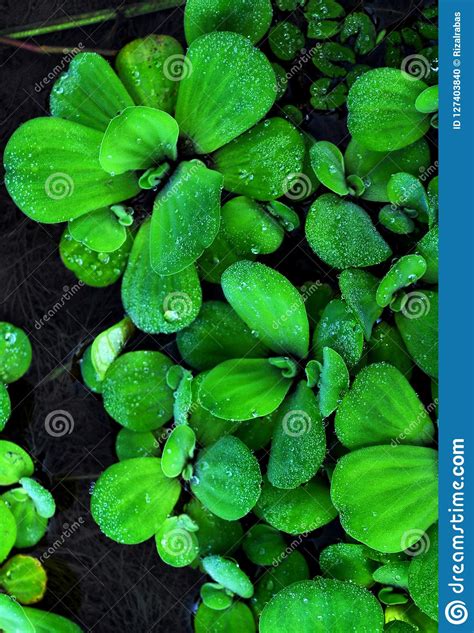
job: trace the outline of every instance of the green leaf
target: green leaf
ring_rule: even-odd
[[[365,13],[355,11],[346,16],[340,35],[341,42],[345,43],[352,36],[356,35],[354,46],[354,51],[360,55],[366,55],[375,47],[376,41],[376,29],[370,17]]]
[[[122,246],[127,237],[127,228],[121,224],[115,214],[110,208],[106,207],[80,216],[68,223],[68,230],[72,238],[92,250],[98,252],[114,252]]]
[[[316,53],[311,58],[317,69],[324,75],[332,78],[343,77],[347,74],[347,70],[341,63],[353,66],[356,62],[355,55],[352,49],[335,42],[326,42],[316,49]]]
[[[216,555],[212,555],[202,559],[202,566],[205,572],[216,582],[232,593],[247,599],[252,597],[253,593],[253,586],[248,576],[242,571],[237,563],[232,560]]]
[[[291,22],[285,20],[277,23],[273,26],[268,36],[268,41],[272,52],[279,60],[289,61],[293,60],[305,45],[305,38],[302,32],[296,25]]]
[[[215,416],[229,421],[247,420],[267,415],[273,412],[282,402],[291,385],[291,380],[285,377],[280,369],[271,364],[267,359],[248,359],[244,358],[224,361],[206,374],[201,383],[199,393],[199,398],[201,405]]]
[[[364,330],[366,341],[370,340],[372,333],[372,328],[381,315],[383,311],[376,301],[376,293],[379,280],[374,276],[368,272],[356,269],[348,269],[341,272],[339,279],[339,286],[344,300],[358,319]]]
[[[235,252],[244,257],[255,255],[272,253],[278,249],[283,240],[285,231],[281,223],[286,220],[275,217],[276,213],[269,204],[267,209],[252,199],[243,196],[239,196],[230,200],[223,205],[221,212],[221,225],[220,230]],[[281,208],[288,209],[279,203],[275,203]]]
[[[242,527],[238,521],[230,521],[222,519],[212,513],[195,498],[192,498],[185,508],[186,512],[199,527],[198,536],[200,552],[202,556],[210,554],[219,554],[228,555],[241,544],[243,533]]]
[[[103,392],[104,406],[109,415],[125,427],[133,431],[145,431],[157,429],[170,420],[173,410],[173,392],[166,384],[166,375],[173,362],[160,352],[152,351],[134,351],[119,356],[112,364],[106,374],[103,385]]]
[[[174,428],[167,440],[163,448],[163,453],[161,463],[163,471],[166,476],[171,478],[179,476],[189,460],[193,456],[196,443],[196,437],[194,432],[189,426],[181,425]]]
[[[146,221],[141,227],[135,239],[123,279],[121,292],[124,309],[137,327],[145,332],[154,334],[161,333],[169,334],[179,331],[192,323],[200,311],[202,300],[202,291],[194,263],[172,275],[159,275],[153,268],[150,261],[150,221]]]
[[[344,157],[347,173],[355,174],[362,178],[366,186],[362,198],[373,201],[388,202],[387,185],[390,178],[394,173],[404,172],[417,176],[431,164],[429,145],[425,139],[421,138],[413,144],[395,151],[374,151],[367,148],[355,139],[351,139],[345,153]]]
[[[248,559],[256,565],[267,566],[275,565],[279,559],[286,557],[286,543],[281,533],[270,526],[263,524],[256,524],[246,533],[245,538],[242,543],[242,547]]]
[[[160,459],[153,457],[141,457],[116,463],[106,469],[99,478],[94,487],[91,503],[92,516],[106,536],[122,544],[136,544],[147,540],[155,534],[173,509],[180,495],[180,486],[177,480],[167,478],[162,471]]]
[[[202,35],[216,31],[228,31],[238,33],[245,36],[253,43],[257,43],[267,32],[272,19],[272,6],[270,0],[222,0],[187,0],[184,16],[184,25],[186,40],[189,44]]]
[[[256,627],[253,615],[249,608],[243,602],[234,602],[228,609],[220,611],[216,611],[201,603],[198,609],[194,621],[195,633],[256,633]]]
[[[374,151],[388,151],[397,150],[413,143],[425,135],[429,127],[429,118],[415,109],[415,102],[418,96],[427,86],[421,81],[395,68],[378,68],[364,73],[351,87],[348,97],[348,127],[351,134],[359,143]]]
[[[396,633],[409,633],[413,631],[423,631],[423,633],[438,633],[438,626],[437,622],[431,619],[418,609],[415,604],[411,603],[406,605],[388,606],[385,610],[385,617],[390,626],[387,630],[391,631],[396,631]],[[406,629],[397,629],[391,628],[395,623],[399,624],[403,623],[410,624],[412,628]]]
[[[37,602],[43,598],[46,588],[46,573],[40,561],[33,557],[19,554],[12,557],[0,570],[0,584],[7,593],[13,596],[23,604],[31,604]]]
[[[328,347],[323,347],[323,362],[318,384],[319,388],[319,408],[322,416],[327,417],[336,410],[341,402],[342,397],[349,387],[349,373],[343,358],[334,350]]]
[[[5,149],[4,160],[6,172],[5,183],[9,193],[18,207],[33,220],[48,223],[56,223],[71,220],[84,214],[133,197],[140,191],[135,176],[131,174],[112,176],[102,169],[99,162],[99,151],[102,133],[74,122],[61,119],[43,117],[30,120],[18,128],[9,140]]]
[[[428,198],[424,188],[422,184],[418,178],[408,173],[396,173],[391,176],[387,186],[387,194],[390,202],[400,207],[415,211],[420,215],[420,219],[425,220],[431,217],[431,211]]]
[[[82,633],[82,629],[70,620],[62,616],[51,613],[47,611],[25,607],[23,610],[28,622],[33,625],[35,633]],[[30,629],[22,629],[21,633],[28,631]]]
[[[433,113],[438,111],[439,103],[439,96],[438,85],[437,85],[426,88],[423,92],[421,92],[418,96],[415,102],[415,106],[418,112],[425,114]]]
[[[211,245],[218,232],[220,220],[220,197],[223,178],[218,172],[208,169],[199,159],[180,163],[173,176],[159,193],[154,204],[150,233],[150,247],[151,265],[158,274],[169,275],[180,272],[196,261],[207,247]]]
[[[220,439],[214,444],[200,452],[195,465],[193,477],[191,481],[191,490],[201,503],[220,518],[231,521],[241,518],[250,512],[255,505],[260,494],[260,488],[262,479],[258,462],[249,449],[238,439],[232,436],[228,436]]]
[[[23,476],[31,476],[34,471],[34,465],[29,455],[21,447],[14,443],[9,441],[0,439],[0,486],[6,486],[17,483]]]
[[[252,46],[248,39],[234,33],[211,33],[198,38],[190,46],[184,63],[188,69],[181,79],[176,110],[176,118],[182,134],[189,139],[198,154],[208,153],[224,145],[256,124],[270,109],[276,99],[276,83],[274,71],[263,53]]]
[[[278,633],[281,629],[281,623],[284,622],[287,630],[302,633],[326,633],[330,631],[357,631],[357,633],[382,633],[384,620],[382,609],[373,595],[367,590],[351,583],[328,579],[318,578],[312,581],[302,581],[285,588],[276,595],[264,609],[260,622],[260,633]]]
[[[126,109],[111,120],[106,130],[101,143],[99,160],[102,168],[111,174],[122,174],[130,170],[139,170],[146,169],[154,165],[158,165],[166,159],[176,160],[179,129],[175,120],[167,113],[148,106],[135,106]]]
[[[306,220],[306,237],[313,251],[326,263],[336,268],[361,267],[371,266],[385,261],[392,253],[391,249],[378,232],[374,226],[369,215],[359,206],[349,201],[341,199],[333,194],[324,194],[317,199],[311,207]]]
[[[413,365],[404,343],[397,329],[393,326],[385,322],[381,322],[375,326],[373,331],[368,352],[368,359],[369,363],[376,363],[385,362],[390,364],[397,368],[407,379],[410,379]]]
[[[175,108],[180,77],[183,70],[183,49],[180,43],[173,37],[161,34],[151,34],[143,38],[137,39],[130,42],[119,51],[115,63],[119,77],[136,104],[156,108],[172,114]]]
[[[265,447],[269,444],[273,434],[276,420],[276,412],[260,418],[242,422],[237,424],[236,428],[231,433],[242,440],[252,451],[256,451]]]
[[[192,520],[185,515],[167,518],[159,529],[155,536],[155,540],[158,553],[160,557],[164,562],[173,567],[184,567],[191,564],[199,555],[199,546],[198,539],[195,533],[197,526],[193,524]]]
[[[3,430],[11,414],[11,403],[7,388],[3,383],[0,383],[0,431]]]
[[[385,363],[371,364],[360,371],[350,390],[343,399],[336,414],[335,425],[336,434],[343,445],[352,450],[365,446],[391,443],[393,447],[402,444],[415,444],[420,445],[433,443],[434,429],[430,417],[409,382],[397,368]]]
[[[201,586],[200,593],[201,599],[204,605],[210,609],[216,610],[218,611],[226,609],[230,607],[233,601],[233,597],[219,584],[215,583],[205,583]]]
[[[15,518],[17,526],[15,545],[16,548],[29,548],[35,546],[45,535],[49,519],[39,516],[34,503],[31,498],[23,488],[15,488],[3,493],[2,498]]]
[[[347,95],[347,89],[344,83],[335,84],[331,79],[325,78],[317,80],[311,84],[310,89],[311,98],[310,101],[312,107],[318,110],[333,110],[341,106],[345,103]]]
[[[349,581],[364,587],[369,588],[374,584],[373,574],[378,567],[378,563],[370,559],[367,553],[367,548],[361,544],[345,543],[337,543],[328,546],[321,552],[319,563],[321,570],[326,577],[334,578],[343,581]]]
[[[324,459],[326,451],[326,437],[316,397],[313,392],[304,381],[300,381],[292,394],[287,397],[277,413],[270,453],[267,474],[268,479],[273,486],[285,489],[293,489],[310,480],[319,469]]]
[[[343,155],[337,146],[327,141],[321,141],[314,144],[310,149],[311,164],[316,175],[320,182],[329,189],[339,195],[343,196],[348,194],[349,190],[346,183],[344,161]]]
[[[282,555],[279,560],[266,570],[259,580],[255,587],[255,593],[251,600],[251,605],[254,612],[259,617],[265,606],[281,589],[298,581],[310,579],[309,569],[306,561],[302,554],[298,551],[293,550],[290,554]]]
[[[439,249],[439,230],[438,226],[434,226],[429,232],[425,234],[423,238],[418,242],[417,249],[425,260],[427,267],[426,271],[422,279],[428,283],[438,283]]]
[[[32,350],[30,341],[26,333],[21,329],[7,322],[0,322],[0,382],[5,383],[10,383],[19,380],[28,370],[31,364],[32,356]]]
[[[316,358],[321,362],[323,361],[323,351],[325,347],[329,347],[339,354],[350,370],[358,363],[362,356],[364,341],[363,329],[358,320],[352,311],[342,299],[334,299],[327,304],[322,313],[321,318],[314,332],[313,344],[314,354]]]
[[[401,311],[395,315],[396,325],[409,352],[415,363],[426,373],[436,379],[438,372],[438,293],[430,290],[412,291],[406,295]]]
[[[224,177],[224,188],[232,192],[253,197],[259,200],[273,200],[283,195],[288,189],[288,184],[294,176],[302,172],[305,147],[302,136],[294,126],[284,119],[275,116],[260,123],[217,151],[213,157],[215,167]]]
[[[379,222],[386,228],[396,234],[406,235],[414,231],[415,227],[415,224],[411,218],[402,210],[392,205],[385,205],[379,212]]]
[[[376,582],[387,585],[404,589],[408,589],[408,572],[410,565],[410,561],[392,561],[377,568],[373,573],[373,578]]]
[[[48,519],[54,515],[56,510],[56,505],[52,494],[37,481],[28,477],[22,477],[19,482],[32,500],[39,516]]]
[[[301,486],[290,491],[274,487],[265,479],[261,495],[254,511],[259,518],[263,519],[273,527],[286,533],[295,535],[310,532],[329,523],[338,515],[331,502],[328,486],[322,479],[316,478]]]
[[[107,371],[116,358],[118,357],[133,334],[135,329],[130,319],[126,317],[105,330],[96,336],[91,346],[91,362],[95,371],[99,381],[103,381]]]
[[[1,538],[0,543],[0,562],[3,562],[8,556],[16,541],[17,530],[16,519],[3,499],[0,499],[0,534]]]
[[[125,242],[119,249],[111,253],[97,252],[93,251],[79,242],[73,239],[67,228],[62,235],[59,247],[60,256],[63,263],[68,269],[72,271],[81,282],[90,286],[97,287],[104,287],[112,284],[118,280],[122,274],[126,266],[130,251],[133,243],[133,239],[129,232]]]
[[[96,53],[79,53],[72,59],[67,72],[62,73],[54,85],[50,97],[50,107],[53,117],[60,117],[103,132],[111,119],[124,109],[134,105],[133,101],[123,85],[107,61]]]
[[[302,358],[307,355],[309,344],[309,326],[303,300],[294,286],[278,272],[262,264],[255,262],[241,261],[229,267],[222,276],[222,289],[228,301],[242,319],[270,349],[278,353],[290,353]]]
[[[158,440],[151,431],[137,432],[122,428],[117,435],[115,445],[116,453],[119,461],[139,457],[156,457],[160,456],[161,452]]]
[[[414,283],[424,276],[427,269],[426,263],[423,257],[419,255],[405,255],[395,262],[380,282],[377,291],[376,297],[378,305],[382,307],[388,306],[391,302],[395,293],[399,290]]]
[[[411,596],[418,607],[432,619],[438,621],[438,530],[437,525],[432,527],[423,535],[418,543],[419,547],[415,543],[408,575],[408,588]]]
[[[178,333],[176,339],[179,351],[184,361],[193,368],[202,371],[213,367],[226,360],[251,356],[260,357],[267,355],[267,349],[260,340],[256,337],[239,317],[228,303],[221,301],[208,301],[203,304],[198,316],[188,327]]]
[[[2,628],[5,633],[37,633],[36,628],[27,616],[24,609],[18,604],[14,598],[6,595],[0,594],[0,620],[2,623]]]
[[[415,446],[372,446],[358,450],[343,457],[338,462],[334,471],[331,486],[331,495],[333,503],[338,510],[343,528],[351,537],[358,540],[372,548],[384,552],[401,552],[414,543],[436,521],[438,512],[437,489],[437,452],[430,448]]]
[[[305,8],[305,17],[308,24],[308,38],[325,39],[334,35],[339,29],[339,23],[333,19],[344,16],[345,10],[339,3],[334,0],[309,0]]]

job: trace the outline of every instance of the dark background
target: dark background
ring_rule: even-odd
[[[57,245],[64,226],[38,225],[17,210],[6,192],[2,182],[0,193],[0,317],[24,328],[30,336],[34,350],[33,365],[25,378],[9,387],[14,410],[5,435],[21,443],[37,461],[36,474],[53,493],[58,505],[58,512],[51,521],[47,535],[32,553],[40,557],[75,521],[81,525],[45,563],[49,575],[48,592],[40,606],[74,619],[86,631],[105,633],[126,630],[140,632],[191,631],[191,615],[197,601],[201,574],[197,571],[172,569],[159,561],[153,541],[137,546],[121,546],[102,536],[89,514],[90,488],[100,472],[116,460],[114,442],[118,427],[104,412],[101,401],[86,390],[80,381],[78,360],[84,348],[96,334],[122,317],[119,284],[103,289],[75,286],[77,280],[60,262]],[[48,114],[49,87],[34,89],[61,60],[61,55],[41,55],[0,45],[0,139],[1,149],[19,124],[33,117]],[[117,49],[136,37],[153,32],[174,35],[184,44],[182,25],[183,9],[177,8],[138,18],[124,19],[28,39],[30,43],[74,47],[81,43],[88,48]],[[41,21],[63,18],[87,11],[117,7],[119,3],[100,0],[0,0],[0,30]],[[420,2],[376,0],[364,3],[380,27],[397,28],[402,21],[419,18]],[[296,284],[316,277],[322,279],[326,274],[299,243],[302,235],[296,235],[284,246],[292,256],[285,261],[285,272]],[[313,113],[306,108],[304,127],[317,137],[340,143],[347,135],[344,110],[335,114]],[[45,432],[45,418],[52,411],[65,410],[74,423],[70,433],[56,439]],[[132,347],[164,348],[174,356],[172,337],[150,337],[141,334],[132,343]],[[297,78],[286,100],[301,106],[308,101],[309,76]],[[43,315],[69,292],[74,295],[44,326],[39,323]]]

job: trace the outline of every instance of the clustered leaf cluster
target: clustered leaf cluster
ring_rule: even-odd
[[[173,567],[193,566],[206,574],[194,620],[195,632],[277,633],[283,629],[305,633],[352,630],[361,633],[437,631],[437,464],[435,412],[437,402],[438,224],[437,178],[429,132],[436,125],[437,89],[396,67],[358,68],[355,55],[368,55],[381,40],[368,14],[347,12],[333,0],[310,0],[306,3],[277,0],[281,12],[302,8],[308,22],[307,37],[325,41],[313,63],[327,78],[346,77],[348,63],[358,75],[348,82],[346,148],[305,133],[301,119],[280,115],[281,71],[255,46],[265,38],[278,60],[290,63],[306,38],[290,20],[273,22],[269,0],[239,2],[188,0],[185,15],[186,53],[174,38],[158,34],[131,42],[118,53],[114,69],[96,53],[79,53],[51,90],[51,116],[28,121],[14,133],[5,151],[6,186],[19,208],[37,222],[68,222],[59,247],[63,262],[85,283],[101,287],[120,280],[124,318],[99,334],[87,349],[80,364],[85,385],[102,397],[105,410],[121,427],[116,439],[117,462],[104,471],[94,486],[90,511],[102,531],[111,539],[131,546],[154,538],[159,558]],[[315,276],[299,288],[292,283],[291,253],[275,270],[264,257],[278,252],[288,233],[301,230],[312,255]],[[136,329],[158,337],[150,349],[136,349]],[[332,533],[334,541],[321,550],[313,548],[321,528]],[[435,39],[435,33],[417,24],[419,38]],[[331,272],[327,281],[318,279],[320,265]]]

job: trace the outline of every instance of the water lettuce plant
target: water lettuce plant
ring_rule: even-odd
[[[303,633],[350,630],[360,633],[437,630],[437,432],[438,196],[433,136],[436,130],[437,84],[392,63],[372,68],[378,45],[394,60],[394,43],[363,11],[347,12],[339,2],[278,0],[275,21],[270,2],[189,0],[184,18],[187,53],[175,39],[161,34],[130,42],[118,53],[114,71],[104,59],[93,53],[78,54],[52,88],[50,116],[27,122],[12,135],[5,153],[7,188],[18,206],[36,222],[68,222],[59,247],[66,266],[89,285],[106,286],[121,278],[122,313],[90,342],[81,359],[82,380],[119,426],[115,447],[118,460],[102,472],[92,490],[91,513],[102,532],[118,543],[130,545],[151,541],[160,560],[172,567],[193,567],[203,574],[193,629],[198,633],[275,633],[285,628]],[[310,87],[312,107],[332,110],[347,101],[347,138],[339,144],[324,137],[325,126],[306,129],[308,106],[293,101],[293,61],[306,43],[306,37],[318,41],[310,60],[318,75]],[[20,482],[31,511],[46,521],[53,509],[32,478],[31,460],[17,446],[15,465],[2,466],[9,484]],[[423,20],[402,37],[412,45],[433,39]],[[257,47],[268,33],[268,57]],[[280,17],[295,10],[304,22]],[[299,264],[313,279],[300,279]],[[287,246],[290,232],[299,245]],[[35,529],[39,535],[43,526],[36,516]]]

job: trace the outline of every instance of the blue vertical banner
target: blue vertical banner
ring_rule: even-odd
[[[473,633],[474,629],[474,359],[474,65],[474,0],[440,0],[439,11],[440,44],[439,61],[440,89],[440,121],[439,130],[440,152],[440,233],[441,237],[440,292],[440,501],[439,629],[440,633],[458,631]]]

